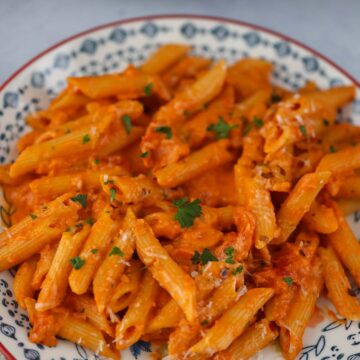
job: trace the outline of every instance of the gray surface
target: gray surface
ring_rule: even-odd
[[[138,16],[165,13],[188,13],[228,17],[261,25],[291,36],[323,53],[345,69],[357,79],[360,80],[360,45],[360,0],[60,0],[0,0],[0,84],[29,59],[53,44],[76,33],[107,22]]]

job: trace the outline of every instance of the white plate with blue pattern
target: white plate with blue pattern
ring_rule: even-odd
[[[171,42],[187,43],[192,45],[194,53],[215,59],[224,58],[230,62],[243,57],[254,57],[263,58],[273,63],[274,67],[273,80],[280,85],[294,89],[303,85],[308,80],[313,80],[323,88],[343,84],[356,84],[356,80],[339,67],[315,51],[287,37],[256,26],[232,20],[198,16],[180,15],[170,16],[166,15],[120,21],[99,27],[74,36],[49,49],[30,61],[6,81],[0,88],[0,163],[11,162],[16,156],[15,141],[28,130],[23,122],[27,114],[46,107],[51,99],[62,89],[68,76],[79,76],[113,72],[121,70],[129,63],[139,64],[161,44]],[[55,348],[30,343],[27,338],[27,333],[30,328],[26,313],[20,309],[14,299],[12,289],[13,271],[0,272],[0,359],[53,360],[101,359],[100,357],[79,345],[75,345],[61,340]],[[360,360],[360,323],[342,320],[337,321],[320,315],[306,331],[304,338],[304,348],[299,356],[300,360],[327,359]],[[150,359],[153,348],[151,343],[140,341],[123,353],[123,360],[141,360]],[[360,124],[360,95],[358,90],[357,98],[353,104],[339,114],[341,120]],[[276,345],[257,354],[257,359],[283,359]],[[359,213],[349,218],[355,230],[360,235],[360,227],[356,224],[360,218]],[[329,307],[328,302],[321,306]]]

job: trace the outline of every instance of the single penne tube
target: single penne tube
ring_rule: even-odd
[[[37,257],[33,257],[28,260],[22,263],[16,273],[14,278],[13,285],[13,290],[15,298],[17,302],[21,308],[26,309],[25,298],[31,298],[34,296],[35,290],[32,286],[31,282],[36,269]]]
[[[131,208],[128,208],[121,229],[115,238],[112,244],[112,247],[96,272],[93,283],[93,291],[96,304],[99,312],[103,313],[111,298],[111,294],[122,275],[128,262],[132,257],[135,247],[135,240],[134,229],[136,218]],[[117,250],[117,254],[113,254],[113,249]]]
[[[59,97],[56,99],[54,99],[50,106],[51,111],[52,110],[58,110],[68,108],[77,108],[81,107],[85,105],[92,100],[88,97],[70,87],[70,88],[66,89],[64,93]]]
[[[64,299],[68,285],[68,278],[71,272],[72,267],[70,261],[73,258],[77,256],[80,251],[82,246],[90,231],[90,225],[85,224],[80,231],[75,234],[71,234],[70,232],[64,232],[55,253],[48,272],[43,283],[37,300],[36,307],[36,311],[45,311],[49,309],[54,308],[60,305]]]
[[[154,53],[142,64],[140,68],[144,73],[151,74],[160,74],[164,72],[168,68],[185,56],[190,49],[189,45],[173,44],[167,44],[163,45]]]
[[[232,306],[224,312],[222,316],[218,319],[214,326],[210,328],[203,338],[189,349],[190,353],[197,353],[210,355],[228,348],[235,339],[242,334],[249,322],[258,311],[272,296],[274,292],[272,288],[255,288],[250,290],[244,295]]]
[[[245,360],[249,359],[259,351],[264,348],[277,338],[279,333],[277,329],[266,319],[263,319],[251,326],[237,339],[233,342],[229,348],[216,354],[213,360]]]
[[[127,348],[139,340],[144,331],[149,313],[154,304],[155,298],[158,291],[158,285],[152,276],[150,271],[146,270],[143,275],[140,285],[139,291],[133,301],[130,305],[125,315],[121,321],[116,327],[116,347],[120,350]]]
[[[280,336],[280,342],[282,353],[286,359],[295,359],[297,355],[301,350],[302,346],[302,340],[305,329],[314,312],[317,300],[319,297],[323,287],[323,277],[319,258],[315,258],[312,264],[312,271],[310,275],[301,285],[301,286],[296,292],[292,300],[285,318],[281,321]]]
[[[67,297],[66,301],[71,304],[78,313],[85,315],[86,319],[91,323],[109,336],[114,337],[115,335],[115,329],[110,323],[105,313],[100,313],[97,308],[96,304],[93,298],[89,294],[79,295],[69,294],[69,297]]]
[[[18,264],[37,253],[47,245],[59,238],[66,227],[75,222],[77,217],[78,206],[73,202],[67,204],[57,201],[57,208],[44,218],[35,219],[33,225],[25,228],[24,233],[18,233],[17,237],[8,242],[0,248],[0,271],[8,269]]]
[[[158,110],[154,117],[154,121],[159,124],[174,124],[184,120],[184,112],[188,112],[191,113],[202,108],[204,104],[210,101],[220,92],[225,80],[226,72],[226,64],[224,60],[222,60],[185,90],[177,95],[170,101]]]
[[[100,99],[112,96],[120,97],[123,99],[134,99],[151,95],[151,93],[155,93],[164,100],[168,101],[170,99],[170,95],[165,85],[158,76],[138,73],[130,76],[118,75],[118,74],[95,76],[97,77],[86,77],[68,78],[69,85],[70,84],[78,89],[84,94],[92,99]]]
[[[192,323],[195,319],[196,313],[196,290],[194,281],[169,255],[166,250],[162,247],[160,243],[153,233],[150,226],[143,220],[137,220],[135,228],[136,244],[137,252],[141,260],[149,269],[153,275],[153,276],[159,283],[161,287],[165,288],[183,310],[188,321]]]
[[[45,277],[49,270],[55,254],[57,246],[56,242],[55,244],[49,244],[44,247],[41,251],[40,254],[40,258],[37,264],[36,270],[33,277],[32,281],[32,285],[34,289],[39,290],[41,287]]]
[[[338,222],[337,218],[333,209],[315,200],[311,206],[308,212],[304,215],[303,221],[308,229],[321,233],[326,234],[332,233],[338,229]]]
[[[173,164],[170,164],[154,173],[155,177],[160,185],[166,187],[174,187],[183,183],[223,164],[231,162],[234,158],[232,154],[228,151],[229,141],[227,140],[221,140],[205,146],[202,149],[195,151],[187,157]]]
[[[140,284],[141,270],[144,269],[144,265],[139,261],[135,261],[131,261],[126,273],[121,279],[113,291],[107,310],[110,314],[111,312],[116,313],[124,309],[129,306],[136,296],[139,290]]]
[[[336,197],[342,199],[360,199],[360,176],[355,176],[351,177],[345,177],[347,178],[341,180],[341,185],[337,194]]]
[[[319,91],[312,92],[304,94],[305,97],[311,100],[320,101],[324,105],[329,108],[334,107],[339,108],[345,105],[354,99],[356,92],[355,86],[337,86],[339,87],[334,87],[330,89]]]
[[[105,208],[99,218],[92,227],[90,234],[86,241],[84,246],[79,255],[82,263],[81,267],[77,269],[73,267],[69,279],[69,283],[72,291],[76,294],[80,295],[85,293],[88,289],[92,281],[96,271],[107,252],[113,238],[118,228],[118,225],[116,221],[112,219],[110,210]]]
[[[346,123],[336,123],[329,127],[326,131],[322,136],[322,139],[325,144],[331,144],[333,145],[338,143],[347,142],[351,142],[360,136],[360,128],[354,125]]]
[[[317,167],[317,172],[321,172],[330,171],[334,174],[344,173],[345,172],[356,169],[360,167],[360,144],[354,146],[350,146],[333,153],[329,153],[324,156]]]
[[[328,248],[319,248],[319,252],[323,268],[323,275],[328,293],[328,297],[334,305],[339,314],[349,320],[360,320],[360,303],[356,297],[349,294],[351,286],[339,259],[331,246],[326,247]]]
[[[106,342],[102,333],[97,327],[82,319],[73,315],[66,316],[66,318],[58,333],[59,336],[64,339],[85,347],[95,352],[96,353],[114,360],[120,360],[120,354],[116,351],[111,348]]]
[[[149,323],[146,329],[146,333],[150,333],[155,332],[161,329],[175,327],[178,325],[184,314],[180,307],[174,299],[172,299],[166,303]]]
[[[332,203],[337,219],[338,223],[338,229],[334,232],[328,235],[328,240],[332,247],[335,251],[344,265],[349,271],[358,286],[360,286],[360,244],[355,235],[351,229],[340,209],[336,205],[335,203]]]
[[[280,234],[278,238],[273,241],[274,244],[285,242],[287,240],[301,220],[305,213],[308,212],[313,202],[318,194],[330,178],[331,173],[328,171],[318,172],[306,174],[298,181],[288,196],[282,204],[277,214],[277,218]]]

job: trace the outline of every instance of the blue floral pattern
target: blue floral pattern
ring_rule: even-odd
[[[231,62],[239,58],[254,57],[266,59],[274,65],[273,77],[275,82],[292,89],[300,88],[308,80],[316,81],[321,87],[352,83],[349,78],[330,64],[304,48],[273,34],[257,30],[249,26],[223,21],[180,17],[176,18],[155,18],[150,21],[137,20],[117,26],[109,26],[78,37],[52,50],[34,62],[7,84],[0,94],[0,163],[9,162],[15,158],[14,143],[26,129],[24,119],[30,113],[46,107],[51,99],[65,86],[65,78],[69,76],[81,76],[120,71],[128,64],[139,64],[162,43],[173,42],[183,42],[191,44],[193,53],[216,59],[224,58]],[[79,345],[74,345],[60,340],[58,347],[50,349],[44,346],[30,343],[27,339],[27,332],[31,329],[26,313],[19,309],[11,291],[13,274],[10,270],[0,274],[0,324],[1,342],[18,358],[33,360],[58,360],[101,359]],[[314,328],[307,329],[304,338],[304,348],[299,356],[300,360],[333,359],[360,360],[360,324],[355,322],[326,320]],[[147,353],[152,352],[151,344],[144,341],[139,341],[123,354],[123,359],[148,359]],[[351,106],[339,113],[339,119],[360,124],[360,99],[358,95],[351,110]],[[281,359],[279,352],[267,352],[263,356],[267,359]],[[360,215],[356,213],[353,218],[353,224],[360,234]]]

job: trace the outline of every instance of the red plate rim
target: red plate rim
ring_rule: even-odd
[[[105,28],[117,26],[139,21],[145,21],[170,18],[186,18],[193,19],[210,20],[245,26],[271,34],[281,38],[302,48],[312,53],[317,57],[328,63],[339,71],[351,81],[355,85],[360,89],[360,83],[351,75],[347,71],[327,57],[314,49],[293,38],[268,28],[243,21],[222,17],[204,15],[188,14],[162,14],[158,15],[153,15],[130,18],[107,23],[94,27],[66,38],[50,47],[32,58],[12,74],[0,87],[0,92],[18,75],[26,69],[37,60],[58,47],[80,37]]]

